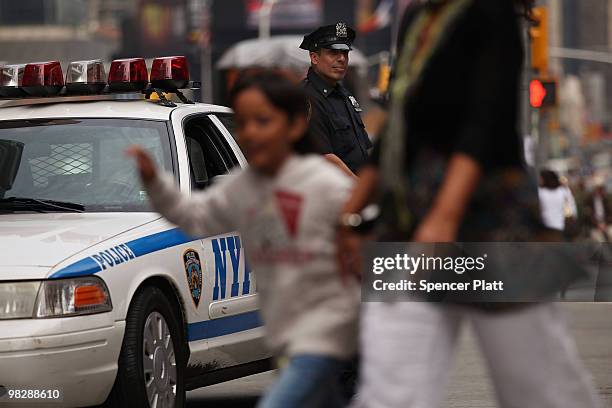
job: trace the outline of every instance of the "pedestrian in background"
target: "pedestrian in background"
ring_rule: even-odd
[[[590,223],[586,216],[586,206],[589,194],[586,189],[584,178],[582,176],[574,174],[573,177],[567,179],[573,180],[569,183],[570,189],[573,194],[576,205],[577,213],[577,218],[576,218],[578,234],[577,239],[582,240],[587,239],[590,234]]]
[[[304,88],[309,96],[311,105],[310,124],[310,132],[317,142],[321,153],[348,174],[354,177],[356,172],[367,162],[372,145],[360,115],[363,110],[355,97],[341,84],[348,71],[349,53],[355,37],[355,31],[340,21],[338,24],[321,27],[305,37],[300,48],[310,52],[311,65],[304,83]]]
[[[386,131],[374,149],[373,162],[359,173],[359,182],[345,207],[340,221],[344,226],[339,236],[339,260],[345,275],[357,270],[359,240],[352,231],[363,219],[360,212],[377,194],[381,195],[382,217],[380,237],[382,241],[449,242],[536,241],[541,226],[536,185],[523,168],[522,149],[518,133],[519,82],[523,64],[523,53],[518,14],[525,14],[529,5],[522,1],[504,0],[432,0],[413,2],[406,12],[400,32],[399,57],[392,86],[391,111]],[[360,385],[355,407],[382,408],[434,408],[442,405],[461,324],[470,321],[485,357],[501,407],[590,408],[599,406],[595,390],[556,307],[551,304],[509,306],[505,311],[488,309],[488,304],[459,305],[415,302],[365,303],[362,312]]]
[[[542,170],[540,173],[540,185],[538,192],[542,216],[542,220],[545,226],[563,232],[567,231],[569,227],[573,228],[577,220],[577,208],[575,200],[568,186],[561,183],[561,181],[557,173],[551,170]]]
[[[611,242],[612,208],[609,195],[606,193],[604,183],[602,179],[596,178],[594,184],[593,192],[587,196],[584,207],[585,209],[585,217],[589,224],[590,230],[590,236],[594,241],[601,242]]]
[[[279,75],[263,73],[257,76],[244,78],[234,88],[231,98],[234,110],[239,144],[249,158],[250,167],[222,180],[208,190],[188,197],[179,192],[168,175],[159,174],[150,158],[141,147],[133,147],[129,153],[137,159],[141,175],[155,209],[186,232],[195,236],[211,236],[237,230],[241,232],[249,261],[256,274],[261,313],[265,326],[267,343],[277,356],[285,356],[290,359],[277,382],[257,406],[264,408],[331,408],[344,406],[339,380],[345,364],[354,356],[356,346],[359,293],[356,284],[349,288],[342,285],[335,261],[336,220],[353,182],[335,166],[319,156],[306,154],[313,150],[306,135],[308,106],[304,91]]]

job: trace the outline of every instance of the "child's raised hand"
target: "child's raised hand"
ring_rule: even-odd
[[[135,145],[128,148],[125,153],[136,160],[137,164],[142,180],[146,183],[153,181],[156,177],[157,172],[155,164],[148,153],[141,147],[137,145]]]

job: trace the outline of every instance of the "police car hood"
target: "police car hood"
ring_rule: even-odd
[[[44,214],[0,214],[0,280],[11,279],[20,279],[19,273],[20,267],[28,267],[23,270],[34,268],[40,268],[41,272],[45,271],[41,277],[45,277],[49,269],[64,260],[94,245],[137,227],[160,218],[159,214],[151,213],[48,213]]]

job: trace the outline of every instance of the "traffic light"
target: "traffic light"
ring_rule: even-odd
[[[548,71],[548,61],[549,57],[548,50],[548,9],[545,7],[537,7],[533,9],[532,14],[533,23],[530,29],[531,47],[531,62],[532,68],[542,74],[546,74]]]
[[[530,83],[530,103],[533,108],[542,108],[556,106],[557,104],[557,81],[555,80],[533,79]]]

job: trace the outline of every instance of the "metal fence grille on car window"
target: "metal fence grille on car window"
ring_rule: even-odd
[[[86,174],[92,172],[93,149],[93,144],[83,143],[78,144],[71,144],[51,145],[51,155],[47,157],[40,157],[29,160],[34,184],[35,187],[47,187],[49,182],[49,177],[63,175]]]

